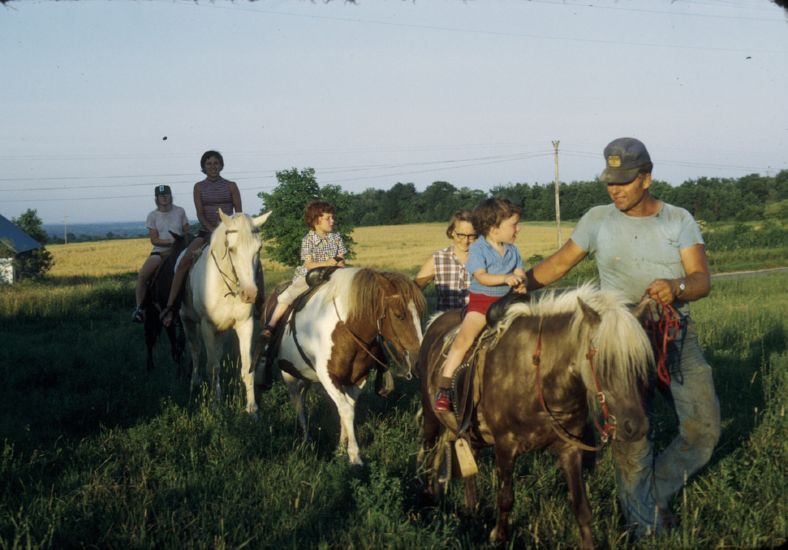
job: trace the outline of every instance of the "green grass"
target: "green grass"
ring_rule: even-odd
[[[365,390],[358,405],[357,431],[366,466],[354,469],[337,453],[338,415],[321,390],[309,393],[311,444],[301,443],[294,413],[281,382],[263,396],[258,422],[244,414],[236,361],[225,360],[225,401],[215,405],[206,390],[190,397],[186,380],[179,379],[163,345],[157,351],[157,370],[146,374],[142,329],[127,320],[134,277],[121,275],[31,283],[0,290],[0,524],[0,547],[255,547],[483,548],[495,520],[495,474],[491,452],[482,453],[478,483],[481,504],[473,516],[463,510],[461,485],[457,482],[441,504],[433,508],[422,501],[422,467],[415,461],[419,445],[417,381],[401,382],[387,400]],[[785,348],[786,274],[716,281],[711,297],[692,305],[701,340],[713,371],[722,408],[723,434],[710,463],[673,504],[680,526],[666,535],[636,543],[641,548],[752,547],[775,546],[785,541],[786,397],[788,393],[788,353]],[[579,543],[574,519],[567,505],[565,482],[548,454],[521,456],[516,469],[516,498],[510,530],[513,547],[574,547]],[[616,548],[628,545],[619,519],[610,453],[606,450],[586,479],[594,516],[594,540],[598,545]],[[658,421],[661,446],[671,438],[672,415],[664,406]],[[578,280],[593,274],[593,261],[579,267]],[[268,286],[279,275],[268,274]]]

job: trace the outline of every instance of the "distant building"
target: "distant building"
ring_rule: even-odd
[[[11,252],[11,257],[6,257],[0,258],[0,283],[14,284],[14,277],[13,260],[16,255],[36,249],[41,248],[42,245],[35,240],[5,217],[0,214],[0,241],[5,246],[1,247]]]

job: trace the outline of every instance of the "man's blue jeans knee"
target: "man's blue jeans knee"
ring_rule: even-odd
[[[670,389],[679,423],[679,434],[657,458],[653,459],[651,441],[647,438],[631,443],[615,443],[613,449],[620,502],[628,522],[637,525],[637,532],[641,534],[649,527],[659,529],[659,508],[668,509],[670,501],[682,487],[685,480],[702,468],[709,460],[720,435],[720,417],[719,404],[714,388],[711,368],[704,359],[693,321],[689,321],[686,333],[680,353],[680,359],[672,370]]]

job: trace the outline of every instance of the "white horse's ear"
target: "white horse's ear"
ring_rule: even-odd
[[[272,213],[272,211],[269,211],[269,212],[259,216],[252,219],[253,226],[258,227],[262,226],[265,223]]]
[[[218,209],[217,209],[222,223],[226,224],[230,218],[231,217],[227,216],[220,208]]]
[[[601,323],[601,317],[599,313],[594,309],[583,301],[579,296],[577,299],[580,306],[587,321],[593,325],[597,325]]]

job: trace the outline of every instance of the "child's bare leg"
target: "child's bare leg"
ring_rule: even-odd
[[[165,327],[170,326],[174,317],[173,307],[181,291],[187,273],[193,262],[193,253],[197,250],[205,243],[204,239],[197,237],[191,243],[182,257],[174,274],[166,307],[162,316],[162,322]]]
[[[278,302],[266,326],[271,329],[275,327],[288,308],[290,304]]]
[[[484,327],[486,323],[486,317],[478,312],[473,311],[467,313],[465,318],[455,339],[451,346],[441,372],[442,376],[450,380],[461,363],[466,353],[473,343],[476,337]]]
[[[469,312],[463,321],[459,331],[450,349],[441,372],[441,376],[438,382],[438,392],[433,403],[435,410],[441,412],[447,412],[453,410],[450,396],[450,390],[454,373],[460,365],[466,353],[473,343],[476,337],[484,327],[486,320],[484,315],[478,312]]]
[[[161,256],[157,255],[150,255],[145,261],[139,271],[135,293],[136,305],[138,309],[142,304],[144,300],[146,291],[146,284],[149,279],[161,262]]]

